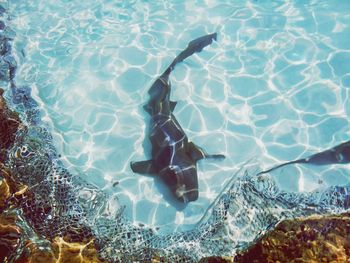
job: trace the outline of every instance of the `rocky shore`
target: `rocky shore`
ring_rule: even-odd
[[[82,242],[70,242],[59,236],[49,240],[41,239],[37,237],[39,241],[33,242],[29,235],[33,233],[23,220],[23,215],[20,208],[20,203],[26,199],[33,198],[33,193],[27,190],[27,186],[15,181],[9,168],[4,165],[8,150],[14,145],[17,129],[25,129],[17,113],[9,110],[3,97],[3,90],[0,88],[0,124],[1,128],[0,139],[0,217],[0,262],[46,262],[103,262],[99,259],[93,240]],[[278,224],[276,228],[266,234],[247,250],[241,252],[234,257],[216,257],[204,258],[199,262],[322,262],[349,262],[350,256],[350,212],[340,215],[318,216],[285,220]]]
[[[3,96],[3,90],[0,88],[0,189],[0,262],[8,262],[23,263],[27,262],[46,263],[62,262],[83,263],[102,262],[99,258],[93,239],[76,242],[72,242],[69,237],[64,237],[58,236],[50,240],[44,239],[36,234],[26,222],[22,207],[29,200],[35,199],[35,193],[29,190],[27,186],[16,181],[11,174],[10,168],[5,166],[8,151],[14,144],[17,133],[19,129],[26,129],[20,120],[18,114],[10,110],[7,106]]]

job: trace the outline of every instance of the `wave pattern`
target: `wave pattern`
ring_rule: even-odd
[[[10,169],[15,179],[28,187],[27,198],[19,201],[24,217],[37,234],[52,239],[57,236],[68,237],[72,240],[96,239],[101,256],[114,262],[148,261],[158,256],[169,262],[195,262],[203,257],[213,255],[233,255],[237,249],[245,247],[283,219],[315,214],[338,213],[348,210],[350,206],[350,185],[342,186],[334,186],[308,193],[297,193],[281,191],[272,177],[265,175],[257,176],[255,170],[242,167],[240,172],[221,193],[215,202],[211,205],[202,219],[192,230],[164,235],[157,233],[157,229],[153,229],[142,225],[136,225],[124,215],[124,206],[116,199],[118,209],[113,209],[102,190],[85,182],[84,179],[66,169],[55,149],[53,139],[45,123],[41,121],[41,111],[39,105],[31,96],[30,87],[18,87],[11,77],[8,81],[7,99],[14,108],[21,113],[24,124],[17,133],[15,143],[9,153],[6,164]]]

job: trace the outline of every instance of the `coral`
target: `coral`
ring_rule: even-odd
[[[240,252],[235,258],[235,262],[298,262],[347,262],[350,257],[350,213],[340,214],[342,215],[315,216],[304,218],[285,220],[278,224],[275,229],[265,235],[254,245],[244,252]]]

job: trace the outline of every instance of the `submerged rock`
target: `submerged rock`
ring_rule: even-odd
[[[10,196],[10,189],[8,184],[6,180],[1,178],[0,179],[0,212],[1,212],[6,208],[8,204],[8,200]]]
[[[231,263],[233,262],[233,258],[231,257],[222,257],[216,256],[218,257],[209,257],[203,258],[198,262],[201,263]]]
[[[319,216],[313,216],[306,218],[292,220],[285,220],[278,224],[275,229],[263,236],[259,241],[244,252],[239,253],[235,258],[235,262],[318,262],[348,262],[350,255],[350,212],[339,215]]]
[[[7,40],[6,39],[2,39],[1,35],[0,37],[0,80],[8,82],[14,78],[17,65],[16,61],[12,55],[6,53],[10,53],[11,50]]]
[[[0,88],[0,144],[0,162],[4,162],[7,158],[8,150],[13,146],[15,139],[16,133],[21,126],[21,122],[18,114],[12,111],[8,108],[2,95],[4,91]]]
[[[56,238],[50,245],[46,246],[42,246],[29,241],[28,241],[21,255],[15,262],[16,263],[36,262],[37,263],[62,263],[66,262],[73,263],[98,263],[103,262],[98,258],[98,254],[93,242],[85,243],[69,243],[65,241],[61,238]]]
[[[12,262],[8,260],[14,255],[14,254],[18,247],[19,247],[21,238],[21,230],[16,224],[17,220],[18,220],[17,216],[13,215],[0,215],[0,262]]]
[[[72,236],[66,233],[65,237],[58,236],[50,240],[46,240],[41,237],[37,237],[41,244],[39,245],[28,240],[29,236],[23,232],[22,225],[26,225],[26,230],[29,226],[24,222],[20,223],[21,219],[16,214],[17,209],[21,209],[24,216],[28,220],[29,215],[26,215],[26,211],[23,204],[28,204],[32,202],[36,203],[35,195],[29,191],[27,186],[17,183],[13,178],[9,169],[0,162],[0,214],[0,242],[0,262],[6,262],[25,263],[29,262],[58,263],[62,262],[81,263],[95,263],[104,262],[99,259],[97,250],[93,238],[85,242],[70,242]],[[75,234],[79,235],[84,229],[84,227],[78,227]],[[27,211],[27,213],[35,215],[36,211]],[[9,206],[13,212],[8,212]],[[15,261],[16,255],[21,255]]]

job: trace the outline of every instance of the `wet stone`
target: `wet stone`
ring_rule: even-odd
[[[1,178],[0,179],[0,212],[2,212],[8,205],[8,199],[10,196],[10,188],[6,180]]]
[[[52,263],[57,262],[53,253],[50,247],[46,247],[40,246],[40,247],[36,244],[29,241],[27,241],[25,246],[21,255],[15,262],[16,263],[32,262],[41,263]]]
[[[336,215],[312,217],[301,219],[282,221],[275,229],[263,236],[260,240],[245,251],[239,253],[235,258],[235,262],[327,262],[346,262],[346,259],[350,258],[350,213],[346,213],[341,215]]]
[[[61,238],[56,237],[51,244],[36,244],[28,240],[21,255],[15,262],[16,263],[32,262],[41,263],[55,263],[59,262],[82,263],[99,263],[103,261],[98,258],[97,251],[92,241],[85,243],[71,243],[67,242]]]
[[[20,244],[21,234],[21,230],[16,224],[17,219],[16,216],[11,216],[0,215],[0,262],[8,262],[7,259],[12,255],[13,255],[17,248],[18,248]]]

